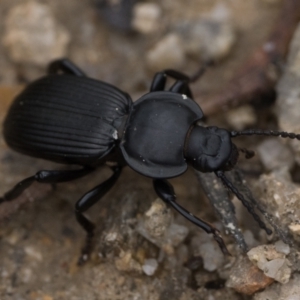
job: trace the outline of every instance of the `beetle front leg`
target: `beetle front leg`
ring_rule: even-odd
[[[158,196],[164,201],[171,206],[176,210],[183,216],[191,222],[201,228],[209,234],[213,234],[214,239],[216,240],[220,248],[224,254],[229,254],[229,253],[219,231],[215,227],[208,223],[198,218],[192,214],[176,202],[176,197],[173,186],[165,179],[154,179],[153,182],[154,188]]]
[[[13,200],[20,196],[24,190],[28,188],[32,183],[36,181],[40,183],[46,183],[53,184],[63,182],[71,181],[84,176],[95,170],[89,167],[85,167],[79,170],[43,170],[38,172],[33,176],[27,178],[21,181],[17,184],[0,199],[0,203]]]
[[[193,99],[193,96],[190,88],[188,84],[188,82],[180,80],[179,80],[174,83],[174,85],[168,90],[171,92],[173,92],[183,94],[190,98],[191,99]]]
[[[188,84],[190,79],[188,76],[180,72],[173,70],[169,69],[161,72],[156,73],[154,77],[151,85],[150,92],[161,91],[163,91],[165,87],[166,81],[168,76],[174,79],[179,80],[186,82],[186,84]]]
[[[150,92],[161,91],[163,91],[165,87],[167,76],[164,72],[157,72],[154,77],[151,85]]]
[[[114,167],[112,169],[114,173],[111,177],[87,193],[76,203],[75,208],[76,219],[81,226],[86,232],[87,234],[86,238],[86,242],[84,246],[80,257],[77,263],[80,265],[87,261],[91,252],[92,248],[92,242],[94,234],[94,228],[95,228],[94,224],[85,217],[83,213],[100,200],[113,186],[116,182],[121,173],[121,167]]]
[[[159,72],[155,74],[150,90],[150,92],[161,91],[163,91],[165,87],[167,76],[169,76],[177,80],[170,90],[172,92],[184,94],[188,96],[189,98],[193,99],[193,98],[189,85],[190,78],[186,75],[180,72],[173,70],[164,70],[166,71]]]
[[[212,65],[212,61],[207,61],[191,76],[189,76],[181,72],[171,69],[167,69],[161,72],[156,73],[152,82],[151,89],[150,87],[150,92],[161,91],[163,91],[165,87],[166,81],[167,76],[168,76],[178,81],[180,81],[180,83],[175,83],[171,90],[172,91],[176,92],[178,90],[180,91],[185,90],[185,94],[191,98],[192,99],[194,99],[188,95],[193,95],[190,91],[189,84],[198,80],[205,72],[208,66]]]
[[[59,72],[60,71],[64,73],[73,75],[78,76],[86,76],[84,72],[69,60],[67,59],[58,59],[49,64],[48,69],[48,74],[58,74]]]

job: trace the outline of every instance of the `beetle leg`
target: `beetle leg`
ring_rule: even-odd
[[[174,83],[174,84],[170,89],[171,92],[180,93],[180,94],[184,94],[190,98],[191,99],[193,99],[193,96],[188,84],[186,81],[179,80]]]
[[[211,233],[218,244],[220,248],[224,254],[229,254],[225,244],[218,230],[210,224],[196,217],[176,202],[176,197],[173,186],[165,179],[154,179],[153,182],[154,188],[158,196],[164,201],[169,204],[182,215],[191,222],[201,228],[205,231],[210,234]]]
[[[167,69],[162,72],[163,73],[168,76],[174,79],[179,80],[180,80],[188,82],[190,81],[190,77],[187,75],[183,73],[176,70],[171,69]]]
[[[151,85],[150,92],[161,91],[163,91],[165,87],[167,77],[165,73],[163,72],[157,72],[154,77]]]
[[[70,181],[84,176],[93,171],[95,169],[88,167],[84,167],[83,169],[77,170],[43,170],[38,172],[33,176],[27,178],[21,181],[17,184],[0,199],[0,203],[2,202],[14,200],[16,198],[35,181],[42,183],[52,183],[50,184],[56,183]]]
[[[79,266],[83,263],[88,260],[90,252],[91,252],[93,236],[94,236],[94,228],[95,228],[94,224],[85,217],[83,213],[100,200],[113,186],[116,182],[121,173],[121,167],[114,167],[112,169],[114,173],[111,177],[88,192],[80,199],[77,202],[75,206],[75,212],[77,221],[86,232],[87,233],[86,240],[84,247],[83,247],[81,255],[78,261]]]
[[[168,75],[173,78],[179,80],[175,82],[175,83],[170,89],[171,92],[179,93],[187,95],[189,98],[193,99],[191,91],[188,84],[189,80],[189,77],[182,73],[178,72],[174,70],[165,70],[167,71],[160,72],[155,75],[151,85],[150,92],[161,91],[165,89],[166,80]]]
[[[256,221],[262,229],[264,229],[268,235],[272,234],[272,230],[268,228],[255,211],[253,204],[250,200],[250,203],[239,191],[233,184],[225,175],[223,171],[219,170],[215,172],[216,176],[221,179],[222,183],[239,199]]]
[[[59,59],[50,63],[48,67],[48,74],[58,74],[59,72],[60,71],[64,73],[73,75],[78,76],[86,76],[84,72],[69,60],[67,59]]]
[[[194,82],[200,78],[205,72],[208,66],[212,65],[212,61],[207,61],[191,76],[189,76],[181,72],[171,69],[167,69],[161,72],[156,73],[152,82],[151,89],[150,87],[150,92],[159,91],[163,91],[165,87],[166,81],[166,77],[168,76],[176,80],[178,80],[184,82],[180,84],[185,84],[184,88],[185,90],[189,89],[189,88],[188,84]],[[188,92],[191,96],[191,92],[186,91],[184,94],[188,95]],[[175,87],[174,90],[175,92]]]
[[[190,79],[187,75],[186,75],[180,72],[173,70],[169,69],[161,72],[156,73],[153,80],[151,85],[150,92],[161,91],[163,91],[164,90],[167,78],[167,76],[169,76],[174,79],[178,80],[185,81],[187,86]]]

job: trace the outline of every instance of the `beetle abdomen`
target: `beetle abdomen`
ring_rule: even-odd
[[[59,162],[84,164],[104,156],[114,147],[117,136],[117,129],[113,122],[127,115],[131,104],[131,99],[127,94],[106,83],[88,78],[69,75],[51,75],[34,82],[27,87],[14,101],[4,122],[4,137],[9,146],[19,152],[32,156]]]

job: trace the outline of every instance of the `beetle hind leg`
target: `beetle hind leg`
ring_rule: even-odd
[[[116,182],[121,173],[121,167],[115,167],[110,169],[114,172],[111,177],[88,192],[80,199],[77,202],[75,206],[75,213],[77,221],[86,232],[86,241],[81,253],[81,255],[78,261],[78,264],[81,265],[87,261],[91,252],[92,248],[94,233],[95,225],[86,217],[82,214],[86,211],[100,200],[113,186]]]
[[[43,170],[38,172],[33,176],[27,178],[23,180],[18,183],[0,199],[0,203],[7,201],[11,201],[15,199],[22,194],[24,190],[28,188],[33,182],[55,184],[55,183],[71,181],[84,176],[93,171],[94,169],[89,167],[85,167],[78,170]]]
[[[201,228],[209,234],[212,234],[214,238],[218,244],[221,250],[225,254],[230,255],[230,254],[223,240],[219,231],[214,227],[210,224],[198,218],[181,206],[176,202],[176,196],[173,187],[167,180],[163,179],[154,179],[153,182],[154,188],[158,196],[164,201],[168,204],[172,206],[174,209],[191,222]]]
[[[58,59],[49,64],[48,69],[48,74],[57,74],[60,72],[77,76],[86,76],[84,72],[82,70],[69,60],[67,59]]]

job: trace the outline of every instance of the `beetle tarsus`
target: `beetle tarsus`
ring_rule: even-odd
[[[264,223],[256,213],[253,206],[251,202],[246,201],[244,197],[232,183],[225,175],[224,172],[219,170],[220,171],[216,171],[215,173],[221,180],[226,187],[230,189],[232,193],[236,195],[236,196],[242,203],[247,209],[249,212],[254,218],[262,229],[264,229],[268,235],[272,234],[272,230],[266,227],[265,223]]]
[[[195,216],[180,205],[176,201],[176,197],[173,186],[165,179],[154,179],[153,182],[154,188],[158,196],[164,201],[168,204],[172,206],[174,209],[191,222],[201,228],[209,234],[213,234],[214,239],[216,240],[220,248],[224,254],[229,254],[229,251],[228,251],[221,235],[217,229],[213,226],[207,222]]]
[[[75,213],[77,221],[86,232],[87,233],[86,240],[84,247],[83,247],[81,256],[78,261],[78,265],[84,263],[89,257],[92,250],[93,240],[95,225],[84,216],[83,213],[88,210],[88,209],[99,201],[100,201],[103,196],[113,187],[119,177],[121,173],[122,168],[118,166],[116,167],[112,167],[113,175],[105,181],[97,186],[93,189],[88,192],[80,199],[79,199],[75,205]]]
[[[77,76],[86,76],[84,72],[82,70],[69,60],[65,58],[61,59],[59,59],[54,61],[49,64],[48,69],[48,74],[58,74],[60,70],[62,73],[69,74]]]
[[[221,235],[218,230],[216,230],[213,232],[213,236],[216,241],[218,244],[221,250],[224,255],[228,255],[231,256],[231,254],[228,250]]]
[[[80,213],[77,213],[76,211],[76,218],[77,220],[80,224],[87,232],[85,243],[81,251],[81,254],[77,262],[78,265],[82,265],[89,260],[93,247],[93,241],[94,235],[95,225],[91,222],[85,217]],[[85,224],[85,226],[82,225]]]

